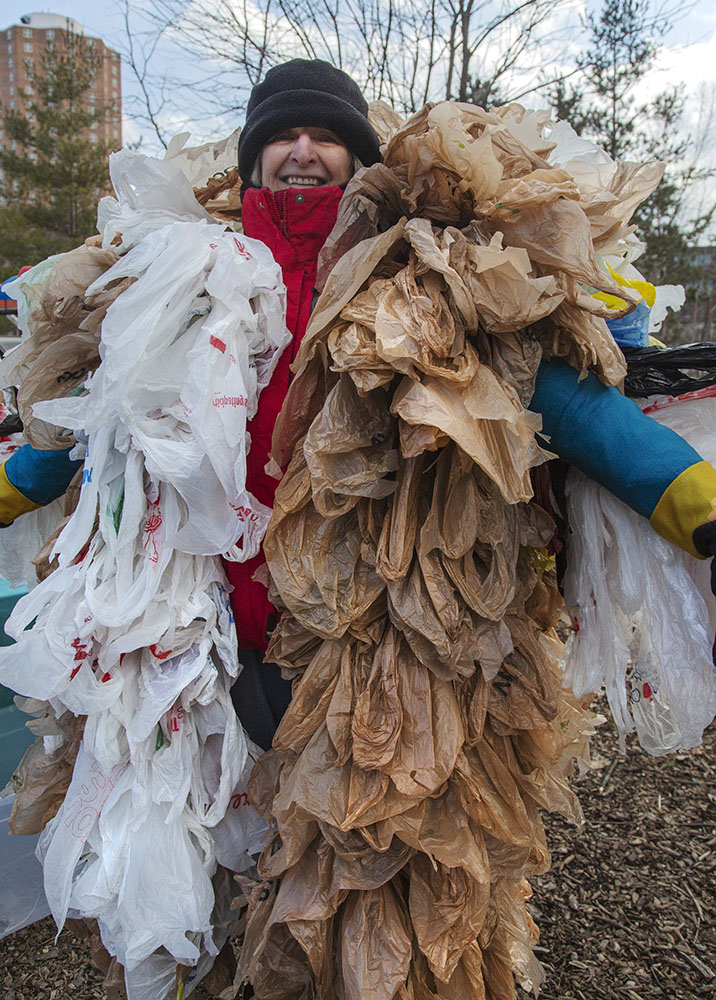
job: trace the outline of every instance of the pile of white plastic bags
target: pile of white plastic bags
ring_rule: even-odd
[[[56,715],[86,716],[84,735],[65,803],[46,827],[40,842],[48,902],[59,929],[69,914],[97,918],[105,947],[124,965],[129,1000],[156,1000],[176,994],[176,965],[196,967],[187,994],[221,948],[235,923],[232,882],[223,867],[241,871],[261,845],[266,827],[247,803],[246,783],[257,748],[251,746],[237,720],[229,692],[238,670],[237,641],[220,555],[241,561],[257,553],[270,512],[245,490],[247,423],[287,341],[281,273],[267,248],[216,223],[196,202],[189,182],[175,165],[124,150],[110,159],[116,197],[100,202],[100,230],[121,256],[88,293],[128,276],[136,280],[113,302],[102,325],[99,367],[85,384],[85,394],[37,403],[33,412],[52,423],[72,429],[78,441],[73,457],[85,457],[80,501],[54,547],[59,567],[19,602],[6,628],[17,643],[0,651],[0,682],[21,694],[48,702]]]
[[[627,735],[635,731],[642,747],[656,756],[701,745],[704,730],[716,716],[716,669],[711,656],[716,617],[710,586],[710,564],[694,558],[655,533],[647,521],[590,479],[572,469],[567,481],[567,509],[570,528],[564,595],[574,629],[563,654],[564,682],[579,696],[600,691],[603,684],[623,749]],[[713,428],[716,424],[716,399],[708,391],[677,398],[656,397],[647,408],[650,416],[681,434],[707,461],[716,462]]]

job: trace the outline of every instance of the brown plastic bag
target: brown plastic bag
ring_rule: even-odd
[[[66,396],[83,384],[99,363],[98,340],[94,334],[82,332],[66,334],[55,342],[48,345],[36,359],[24,379],[18,391],[18,411],[23,422],[26,439],[36,448],[50,450],[69,447],[74,443],[74,435],[66,429],[49,424],[33,415],[32,406],[34,402]]]
[[[321,411],[312,424],[304,441],[303,449],[310,477],[313,505],[320,516],[331,519],[346,513],[356,505],[359,497],[381,498],[393,494],[395,487],[390,474],[398,468],[398,454],[393,445],[394,429],[386,399],[378,389],[366,397],[359,397],[351,379],[343,376],[329,394]]]
[[[322,260],[324,291],[296,363],[297,372],[274,438],[275,465],[287,465],[264,546],[278,602],[285,611],[272,645],[284,667],[295,668],[295,697],[276,735],[275,748],[253,771],[251,797],[277,827],[258,864],[263,877],[282,880],[274,900],[248,922],[258,1000],[287,996],[345,998],[514,1000],[515,978],[536,989],[542,975],[532,952],[537,933],[525,907],[525,876],[547,870],[550,861],[539,809],[553,809],[579,822],[580,810],[566,780],[574,757],[584,758],[592,721],[560,685],[558,640],[552,629],[560,598],[543,552],[553,533],[552,519],[532,501],[530,470],[548,457],[534,440],[541,421],[527,410],[542,356],[563,357],[579,371],[594,370],[607,384],[620,384],[625,366],[604,325],[604,306],[589,293],[614,284],[597,266],[595,235],[606,242],[625,230],[630,202],[649,175],[622,171],[609,195],[587,197],[564,171],[547,165],[548,147],[524,109],[484,110],[453,104],[424,109],[391,134],[382,164],[359,173],[349,185]]]
[[[411,938],[408,928],[404,905],[398,893],[389,884],[380,888],[351,894],[344,907],[341,928],[341,964],[346,1000],[391,1000],[408,975],[411,953]]]
[[[532,493],[528,472],[532,466],[540,464],[550,456],[537,445],[533,433],[541,428],[541,420],[523,409],[515,392],[482,364],[469,385],[461,392],[454,391],[441,380],[429,377],[420,382],[404,378],[394,395],[391,411],[409,424],[434,426],[447,435],[497,484],[504,498],[510,503],[531,499]]]
[[[30,721],[27,726],[37,733],[35,742],[28,748],[15,769],[6,787],[6,792],[14,793],[13,807],[9,821],[10,831],[14,834],[38,834],[56,814],[61,806],[70,783],[85,724],[85,717],[63,716],[61,720],[57,720],[50,706],[32,699],[18,699],[21,709],[41,716],[37,719]],[[45,753],[44,735],[64,735],[64,742],[50,754]]]

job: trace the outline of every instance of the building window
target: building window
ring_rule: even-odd
[[[24,51],[27,53],[32,53],[33,51],[33,46],[31,42],[25,42],[24,45]]]
[[[9,90],[10,95],[14,95],[15,91],[14,85],[10,85]]]
[[[22,33],[24,38],[32,38],[32,29],[26,27],[25,29],[24,27]]]
[[[86,38],[86,45],[89,47],[93,47],[95,43],[94,39],[90,38]]]
[[[47,39],[54,39],[55,35],[55,31],[52,29],[48,29],[45,34]]]
[[[48,52],[53,52],[55,47],[54,42],[48,41],[46,44],[46,48]]]

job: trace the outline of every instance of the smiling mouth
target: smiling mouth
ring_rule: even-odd
[[[323,179],[314,177],[306,177],[298,175],[292,175],[282,178],[283,182],[292,186],[322,186],[325,182]]]

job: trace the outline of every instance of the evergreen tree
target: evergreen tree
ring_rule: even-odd
[[[71,249],[96,231],[96,209],[98,197],[109,188],[107,161],[108,147],[92,138],[91,129],[104,123],[110,112],[110,107],[91,104],[89,95],[102,64],[102,55],[80,35],[68,29],[54,51],[46,51],[39,67],[27,69],[29,85],[22,93],[23,110],[3,109],[6,145],[0,152],[0,166],[3,172],[0,191],[0,274],[13,274],[23,264],[33,264],[51,254]]]
[[[614,159],[626,159],[629,153],[638,149],[640,145],[639,131],[645,109],[636,102],[633,92],[636,86],[653,66],[657,48],[651,36],[665,29],[664,19],[650,17],[648,0],[606,0],[598,17],[591,13],[586,23],[590,39],[589,48],[578,61],[586,88],[593,98],[585,113],[585,128],[599,138],[600,143]]]
[[[692,138],[687,134],[684,122],[685,100],[675,87],[661,93],[645,107],[639,137],[641,148],[644,152],[665,162],[666,170],[662,182],[653,194],[635,213],[639,236],[647,243],[643,266],[648,270],[648,277],[655,283],[683,283],[690,296],[703,279],[699,269],[693,265],[690,249],[708,237],[716,210],[716,202],[712,199],[697,210],[688,211],[689,193],[695,183],[713,177],[713,171],[692,161]]]
[[[689,250],[710,229],[716,203],[696,214],[688,213],[689,191],[695,181],[707,178],[710,172],[690,163],[693,144],[684,124],[684,99],[676,86],[664,91],[646,103],[637,98],[638,85],[653,68],[659,47],[655,40],[669,27],[665,14],[652,14],[648,0],[606,0],[600,13],[586,18],[587,46],[578,60],[577,84],[556,84],[549,98],[556,115],[569,121],[575,130],[603,146],[612,157],[627,161],[655,157],[667,164],[664,179],[653,195],[636,212],[633,220],[647,248],[639,266],[653,283],[682,283],[691,291],[700,277],[691,265]]]

